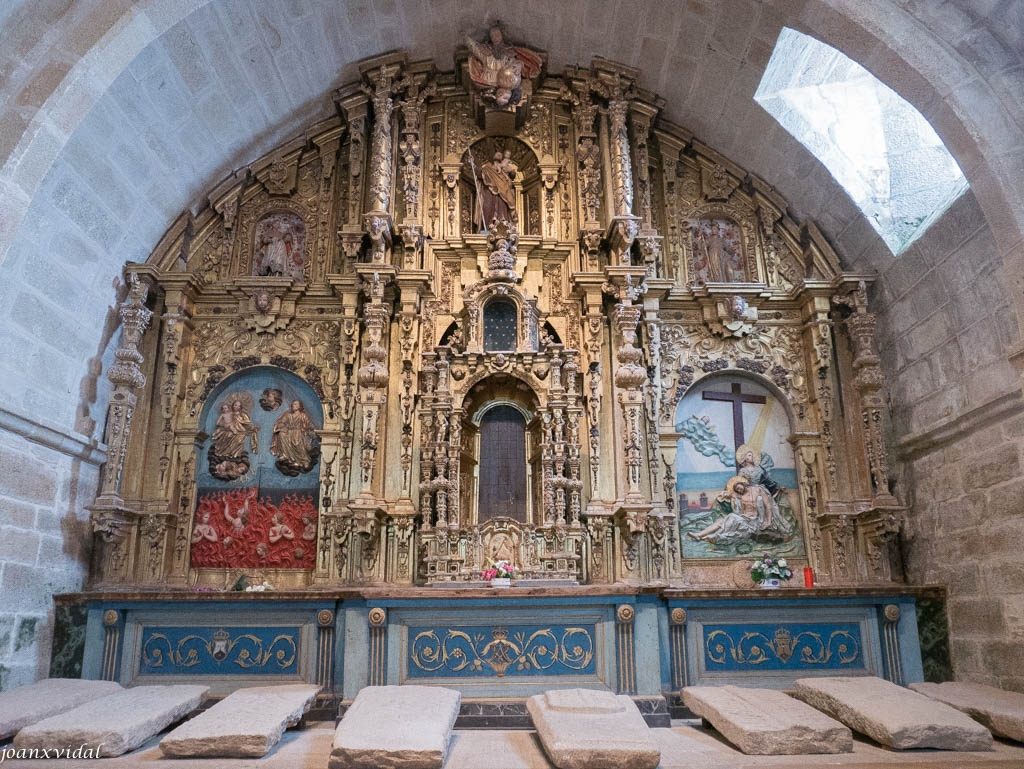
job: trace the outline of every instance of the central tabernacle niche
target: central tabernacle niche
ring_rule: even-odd
[[[516,304],[510,299],[502,297],[496,297],[487,302],[484,308],[484,349],[488,352],[514,352],[517,347],[517,330],[518,324]]]
[[[488,409],[480,419],[479,430],[480,455],[479,474],[479,513],[478,518],[480,522],[496,516],[510,517],[524,524],[527,520],[526,419],[520,410],[510,405],[498,404]]]
[[[462,505],[472,523],[483,523],[494,518],[506,518],[523,524],[531,522],[538,503],[536,485],[539,478],[539,442],[536,398],[531,388],[524,382],[511,375],[500,373],[488,377],[471,388],[464,407],[467,418],[463,425],[463,442],[460,478]]]

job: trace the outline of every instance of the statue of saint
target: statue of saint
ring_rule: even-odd
[[[293,400],[290,409],[275,421],[270,448],[271,453],[277,458],[275,465],[280,472],[293,477],[310,471],[319,460],[319,446],[314,426],[300,400]]]
[[[501,29],[497,24],[490,28],[487,42],[482,43],[468,37],[466,42],[470,52],[469,72],[472,83],[482,90],[482,95],[499,107],[516,106],[522,98],[522,77],[533,78],[541,72],[542,60],[536,53],[525,48],[506,44]]]
[[[236,480],[248,472],[250,465],[249,453],[246,448],[247,442],[252,452],[258,452],[258,426],[252,423],[241,397],[234,397],[225,401],[221,406],[212,436],[212,443],[208,455],[210,474],[215,478],[225,481]]]
[[[272,236],[264,235],[262,239],[262,254],[256,272],[257,276],[281,276],[292,273],[292,257],[293,247],[292,236],[290,232],[276,233]]]
[[[479,231],[486,232],[492,223],[501,222],[514,223],[516,216],[516,200],[514,183],[518,173],[518,167],[511,159],[511,151],[505,150],[504,154],[500,151],[496,151],[491,162],[483,165],[480,170],[479,204],[476,208],[474,223]]]

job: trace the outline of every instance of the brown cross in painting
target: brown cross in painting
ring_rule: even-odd
[[[741,393],[741,383],[732,383],[731,392],[727,393],[704,390],[701,397],[706,400],[731,402],[732,408],[734,444],[736,450],[743,444],[745,439],[742,412],[742,403],[753,403],[762,404],[766,403],[766,398],[762,396]]]

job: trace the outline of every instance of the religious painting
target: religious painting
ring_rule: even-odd
[[[702,218],[691,223],[691,243],[695,273],[694,280],[698,283],[727,282],[746,282],[747,278],[744,263],[742,236],[739,225],[730,219],[722,218]]]
[[[322,424],[322,406],[310,387],[293,373],[267,366],[249,370],[226,380],[210,396],[200,423],[207,437],[198,450],[197,475],[197,504],[192,536],[191,562],[193,567],[220,568],[313,568],[317,534],[320,449],[317,431]]]
[[[253,274],[257,276],[288,277],[303,279],[306,262],[305,247],[305,225],[301,217],[293,213],[281,212],[269,214],[261,219],[256,227],[253,257]]]
[[[711,377],[695,385],[680,402],[676,414],[676,432],[680,434],[677,455],[677,499],[684,558],[744,558],[767,551],[789,557],[806,555],[799,517],[799,500],[794,453],[788,439],[791,433],[788,416],[783,404],[765,387],[753,380],[738,376]]]

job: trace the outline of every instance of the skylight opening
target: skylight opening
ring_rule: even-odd
[[[969,187],[963,173],[927,120],[909,103],[856,62],[829,45],[789,28],[783,28],[754,99],[823,163],[859,207],[895,256],[900,254],[932,224]]]

